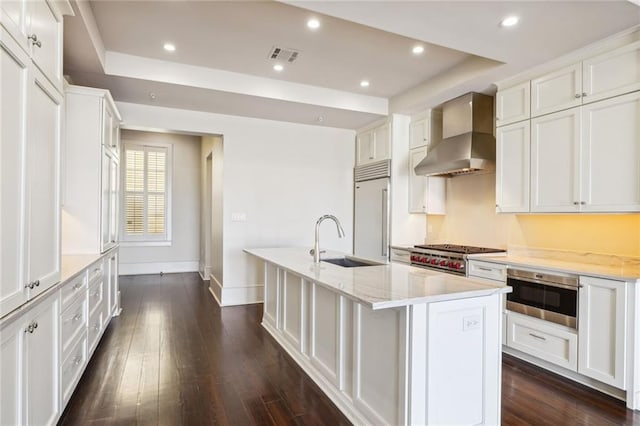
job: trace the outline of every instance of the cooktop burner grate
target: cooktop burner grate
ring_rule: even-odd
[[[468,254],[497,253],[504,252],[504,249],[489,248],[469,246],[450,244],[432,244],[428,245],[415,245],[416,248],[436,250],[455,253]]]

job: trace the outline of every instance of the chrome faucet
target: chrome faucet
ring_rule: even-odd
[[[345,237],[345,233],[339,221],[336,216],[330,215],[322,215],[317,221],[315,227],[315,238],[314,247],[311,253],[314,258],[314,263],[319,263],[320,261],[319,233],[320,225],[325,219],[329,219],[333,220],[336,224],[339,238]]]

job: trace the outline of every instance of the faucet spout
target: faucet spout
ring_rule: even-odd
[[[317,221],[315,227],[315,237],[313,253],[314,259],[314,263],[320,263],[320,258],[319,235],[320,225],[324,220],[329,219],[334,221],[336,225],[339,238],[343,238],[346,235],[339,221],[336,216],[330,215],[322,215]]]

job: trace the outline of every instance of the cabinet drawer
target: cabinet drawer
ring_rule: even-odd
[[[102,278],[104,274],[104,263],[105,262],[101,261],[91,265],[88,269],[88,282],[90,286],[93,283],[97,280]]]
[[[62,313],[61,318],[61,340],[62,356],[63,360],[67,356],[77,337],[85,331],[87,320],[87,301],[85,297],[77,299],[71,306]]]
[[[403,263],[410,264],[410,253],[408,250],[391,248],[390,253],[390,260],[393,262],[398,262]]]
[[[104,298],[104,279],[100,279],[91,284],[88,294],[88,306],[89,314],[91,317],[96,310],[101,310]]]
[[[87,287],[87,279],[86,270],[82,273],[68,282],[63,285],[61,289],[61,307],[62,311],[66,310],[79,295],[84,295]]]
[[[488,279],[502,282],[503,284],[506,280],[506,265],[499,264],[483,261],[473,260],[469,261],[468,271],[469,277],[475,277]]]
[[[96,346],[99,341],[104,329],[105,324],[104,323],[104,309],[99,309],[91,315],[89,320],[88,335],[88,341],[89,353],[92,353]]]
[[[561,326],[551,325],[544,321],[509,312],[507,316],[507,346],[518,350],[573,371],[577,371],[577,334],[573,331]]]
[[[76,343],[72,348],[69,355],[62,364],[60,368],[61,384],[63,402],[62,406],[64,407],[71,396],[87,362],[87,338],[85,333]]]

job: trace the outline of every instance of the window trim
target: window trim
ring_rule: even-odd
[[[123,140],[122,145],[120,174],[122,185],[120,205],[121,205],[120,214],[121,231],[120,246],[127,247],[133,247],[172,246],[172,194],[173,152],[173,145],[168,143],[151,141]],[[144,149],[145,147],[154,148],[165,148],[167,153],[166,166],[165,199],[166,197],[165,214],[165,235],[155,238],[150,238],[147,234],[139,237],[131,236],[126,233],[126,186],[127,150],[133,148]],[[145,154],[145,181],[146,179],[146,156]],[[147,224],[145,219],[144,224],[146,230]]]

